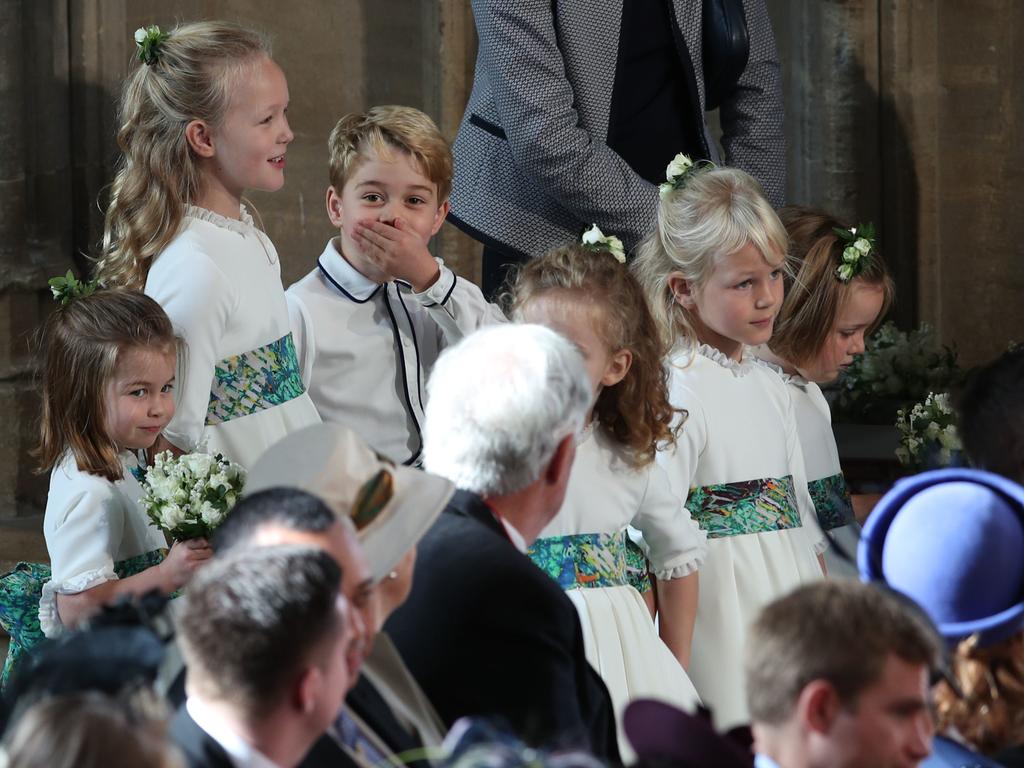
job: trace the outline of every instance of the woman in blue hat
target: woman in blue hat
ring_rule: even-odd
[[[881,582],[913,599],[932,619],[951,649],[946,679],[934,687],[938,733],[932,757],[923,764],[924,768],[955,766],[1024,766],[1024,487],[991,473],[969,469],[950,469],[923,473],[900,482],[880,501],[864,527],[857,561],[863,580]]]

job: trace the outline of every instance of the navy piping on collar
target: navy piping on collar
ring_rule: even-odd
[[[421,358],[418,347],[418,342],[414,326],[410,315],[400,291],[396,291],[400,303],[407,319],[416,355],[417,363],[416,369],[417,383],[417,395],[421,410],[425,412],[425,408],[422,399],[421,367],[420,362]]]
[[[352,301],[359,304],[363,304],[371,300],[377,293],[380,289],[382,285],[378,285],[371,294],[364,299],[358,299],[351,294],[337,281],[331,276],[318,257],[317,265],[323,276],[336,288]]]
[[[439,304],[443,305],[447,303],[454,291],[458,280],[458,276],[453,274],[453,281],[451,286],[449,290]]]
[[[400,357],[400,369],[402,377],[407,413],[411,417],[419,442],[419,446],[411,458],[402,463],[407,466],[414,464],[419,458],[423,443],[421,427],[415,414],[409,392],[409,383],[406,371],[405,357],[396,318],[390,304],[388,294],[385,287],[384,304],[391,322],[392,329],[395,345]],[[417,355],[417,366],[418,364],[418,349],[416,349]],[[401,298],[399,293],[400,303]]]

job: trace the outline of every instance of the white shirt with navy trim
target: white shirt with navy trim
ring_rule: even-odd
[[[414,465],[420,463],[427,377],[442,349],[483,325],[506,320],[497,307],[485,301],[477,285],[458,277],[437,258],[441,274],[432,286],[420,294],[401,280],[378,284],[365,277],[340,255],[340,238],[332,238],[319,257],[317,267],[287,290],[290,320],[304,382],[323,421],[347,425],[365,439],[375,451],[394,462]]]

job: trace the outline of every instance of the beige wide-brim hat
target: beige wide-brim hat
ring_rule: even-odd
[[[368,559],[375,581],[385,577],[417,543],[431,526],[454,493],[455,486],[445,478],[383,460],[353,431],[341,425],[323,423],[304,428],[290,434],[269,448],[250,470],[245,489],[246,495],[274,487],[295,487],[320,497],[338,516],[349,517],[355,525],[361,545]]]

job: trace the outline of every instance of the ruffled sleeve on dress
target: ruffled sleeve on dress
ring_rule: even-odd
[[[703,562],[708,550],[706,534],[691,517],[683,502],[671,489],[665,471],[656,464],[649,467],[647,487],[639,510],[631,524],[642,532],[648,558],[655,576],[660,580],[670,580],[684,577],[696,572]]]
[[[85,476],[79,488],[74,489],[57,508],[48,503],[44,523],[44,533],[52,567],[52,579],[44,585],[40,605],[40,625],[46,637],[54,637],[64,630],[56,608],[56,594],[76,594],[117,578],[114,568],[114,554],[122,536],[124,524],[123,509],[114,497],[114,485],[102,478]]]
[[[183,450],[190,451],[196,448],[203,435],[216,364],[223,358],[220,347],[229,319],[234,312],[237,298],[227,278],[211,257],[200,249],[197,238],[181,235],[154,262],[146,282],[146,292],[161,305],[171,320],[176,331],[184,340],[187,348],[179,360],[177,382],[177,407],[175,415],[164,432],[168,440]]]

